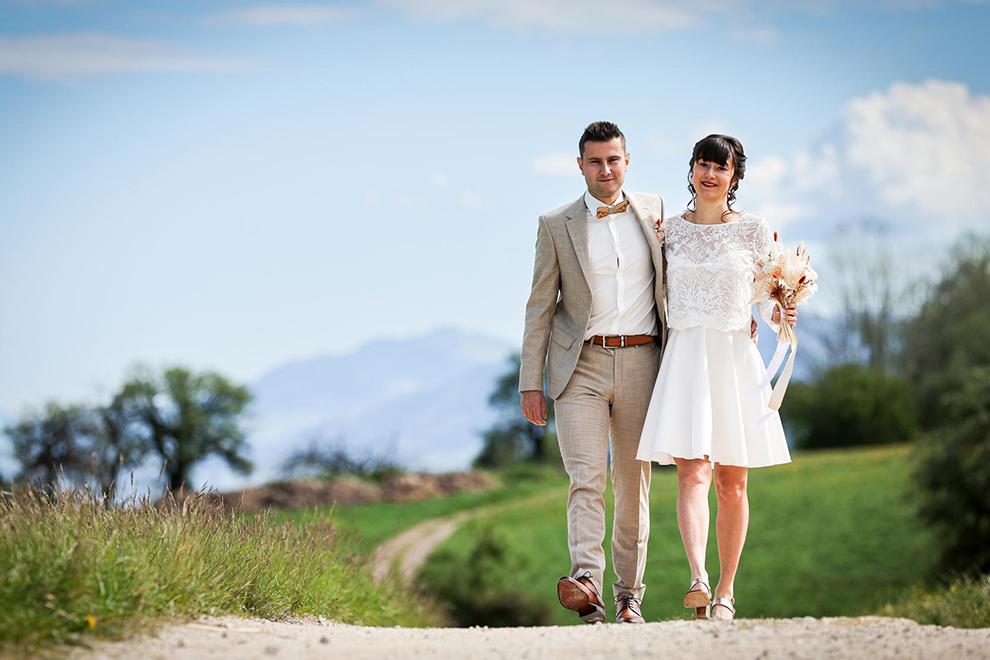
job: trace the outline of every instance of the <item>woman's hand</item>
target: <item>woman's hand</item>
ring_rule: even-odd
[[[797,304],[792,304],[785,307],[785,318],[789,326],[794,327],[797,321]],[[771,316],[771,319],[775,325],[780,325],[780,307],[775,307]]]

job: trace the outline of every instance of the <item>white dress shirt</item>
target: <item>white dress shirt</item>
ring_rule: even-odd
[[[654,287],[655,272],[650,249],[639,222],[630,209],[598,219],[596,213],[598,208],[608,206],[586,191],[585,200],[588,211],[588,245],[591,268],[592,303],[590,323],[584,340],[596,335],[610,336],[619,335],[657,335]],[[624,193],[620,193],[616,203],[625,199]]]

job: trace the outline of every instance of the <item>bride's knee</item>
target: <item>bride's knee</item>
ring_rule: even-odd
[[[720,502],[729,502],[738,501],[746,496],[748,477],[748,470],[741,468],[724,467],[720,466],[715,472],[715,488],[717,497]]]
[[[711,467],[708,461],[704,459],[676,459],[678,480],[679,487],[682,489],[687,488],[703,488],[707,489],[711,483]]]

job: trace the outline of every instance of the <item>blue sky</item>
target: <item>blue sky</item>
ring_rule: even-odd
[[[990,4],[983,2],[777,2],[726,0],[693,3],[641,0],[520,2],[487,0],[293,4],[0,0],[0,408],[12,413],[50,398],[89,401],[112,390],[133,362],[215,368],[245,382],[286,359],[347,350],[376,337],[401,337],[451,325],[517,342],[521,334],[538,213],[578,198],[584,185],[573,163],[578,135],[589,121],[608,118],[623,127],[632,157],[627,188],[663,193],[671,210],[683,209],[689,145],[712,130],[741,137],[750,159],[738,201],[781,229],[785,242],[805,239],[822,258],[843,238],[843,227],[862,218],[883,219],[907,276],[923,275],[946,246],[968,229],[986,227],[990,206],[990,59],[986,38]],[[824,282],[815,304],[827,312],[830,299]]]

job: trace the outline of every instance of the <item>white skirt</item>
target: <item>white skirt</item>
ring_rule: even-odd
[[[706,459],[713,463],[746,467],[760,467],[791,462],[790,456],[779,414],[768,407],[771,391],[766,369],[758,350],[747,331],[727,332],[701,327],[670,331],[644,425],[637,456],[639,460],[673,464],[675,458]]]

